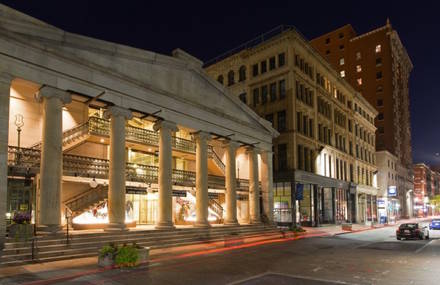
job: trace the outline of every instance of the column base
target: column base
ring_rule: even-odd
[[[207,222],[196,222],[194,225],[195,228],[209,228],[212,226]]]
[[[126,225],[125,224],[115,223],[109,223],[104,229],[104,231],[108,232],[123,231],[128,231],[128,229]]]
[[[38,225],[37,227],[37,231],[46,234],[56,234],[63,233],[63,230],[61,226],[59,225]]]
[[[236,220],[232,220],[228,221],[224,221],[224,225],[231,226],[235,226],[239,225],[238,221]]]
[[[259,220],[252,220],[251,218],[250,224],[253,225],[258,225],[263,223]]]
[[[171,230],[175,229],[175,227],[173,223],[171,222],[160,222],[156,224],[155,229],[160,230]]]

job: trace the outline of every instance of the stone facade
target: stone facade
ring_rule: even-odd
[[[196,207],[194,225],[207,226],[207,214],[214,212],[220,217],[225,214],[229,222],[237,222],[236,196],[248,201],[250,186],[253,202],[238,222],[249,222],[249,211],[253,222],[259,219],[258,197],[261,185],[263,211],[268,221],[272,220],[271,202],[272,192],[272,165],[267,155],[272,152],[272,139],[279,134],[268,122],[262,119],[218,82],[210,78],[202,68],[202,62],[178,48],[169,56],[68,33],[0,4],[0,98],[2,111],[0,115],[0,216],[11,215],[13,211],[32,211],[39,229],[54,232],[61,230],[66,221],[65,214],[74,215],[93,206],[84,202],[88,197],[100,202],[108,200],[108,230],[126,230],[127,212],[134,212],[133,200],[125,201],[134,193],[141,193],[145,197],[154,196],[154,206],[143,206],[147,212],[138,211],[140,223],[156,223],[158,228],[172,228],[177,220],[174,208],[179,201],[183,203],[179,209],[183,212],[191,201],[190,198],[182,202],[180,197],[197,197],[192,205]],[[27,204],[14,198],[16,193],[9,193],[7,183],[12,177],[21,179],[31,186],[30,195],[37,198]],[[22,115],[24,123],[21,133],[21,146],[16,146],[17,138],[14,122],[15,115]],[[0,245],[5,235],[6,226],[2,218],[0,224]],[[225,155],[222,147],[226,144],[236,146]],[[245,165],[238,172],[234,164]],[[95,209],[92,214],[101,215],[99,211]],[[228,198],[223,206],[225,191]]]
[[[375,132],[374,119],[378,112],[334,70],[310,45],[301,35],[292,28],[280,31],[277,35],[257,45],[243,49],[214,60],[205,67],[209,75],[224,85],[244,103],[255,110],[257,114],[269,121],[280,132],[280,136],[274,139],[274,181],[313,185],[316,200],[322,187],[334,189],[334,197],[340,194],[345,199],[353,199],[348,204],[356,204],[355,197],[350,196],[350,189],[354,196],[372,197],[377,195],[377,190],[373,182],[377,171],[375,163]],[[358,216],[365,216],[366,210],[360,214],[348,209],[344,207],[340,220],[368,220]],[[318,211],[313,222],[317,222]]]

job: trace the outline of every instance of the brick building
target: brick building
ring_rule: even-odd
[[[412,167],[411,132],[410,122],[408,81],[413,65],[396,31],[387,19],[386,25],[358,36],[351,25],[346,25],[312,40],[311,43],[323,57],[325,57],[338,72],[340,76],[344,78],[358,91],[377,109],[378,115],[375,119],[375,124],[377,128],[376,147],[377,151],[387,151],[396,156],[399,161],[397,168],[398,185],[397,189],[404,216],[411,215],[407,205],[411,204],[411,194],[407,195],[413,188]],[[385,193],[386,189],[380,189]]]

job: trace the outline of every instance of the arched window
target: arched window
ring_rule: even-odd
[[[239,70],[239,82],[246,80],[246,68],[245,66],[241,66]]]
[[[219,75],[217,78],[217,81],[223,85],[224,80],[223,75]]]
[[[234,70],[233,72],[232,70],[228,72],[228,86],[230,86],[234,84],[235,83],[234,80],[235,75],[234,74]]]

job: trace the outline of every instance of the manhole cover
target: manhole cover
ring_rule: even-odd
[[[238,285],[296,285],[323,285],[342,284],[346,284],[348,283],[322,280],[304,277],[300,277],[288,275],[273,273],[267,273],[267,274],[256,276],[252,278],[237,282],[231,284]]]

